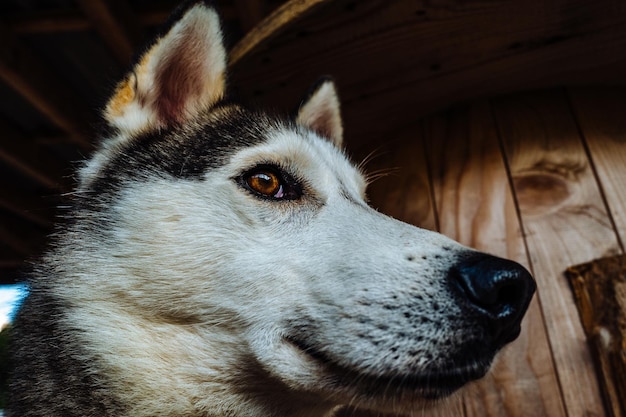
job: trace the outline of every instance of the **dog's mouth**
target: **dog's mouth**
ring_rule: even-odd
[[[484,377],[490,368],[493,356],[487,358],[475,359],[466,363],[457,363],[446,368],[432,369],[416,373],[411,373],[401,369],[384,371],[379,374],[354,368],[340,364],[318,349],[308,343],[291,338],[287,338],[288,342],[322,368],[332,382],[333,389],[355,391],[362,397],[372,399],[388,398],[392,400],[398,398],[417,398],[425,400],[434,400],[449,396],[470,382]]]

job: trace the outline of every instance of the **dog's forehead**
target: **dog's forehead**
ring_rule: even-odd
[[[327,139],[322,138],[313,132],[298,126],[288,126],[282,125],[274,128],[266,132],[266,138],[263,142],[251,147],[242,149],[231,158],[230,169],[235,170],[250,168],[260,164],[275,164],[287,170],[291,174],[311,182],[322,183],[327,187],[335,185],[356,194],[363,194],[366,184],[364,176],[349,160],[342,151]]]
[[[200,179],[205,172],[225,164],[231,155],[243,148],[265,141],[265,132],[280,121],[265,114],[251,112],[239,106],[233,105],[225,105],[213,109],[183,125],[164,130],[156,129],[129,137],[121,133],[105,139],[101,147],[80,171],[81,187],[98,189],[105,188],[112,182],[124,181],[167,175],[175,178]]]

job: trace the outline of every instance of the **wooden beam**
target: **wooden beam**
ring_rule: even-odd
[[[265,14],[265,1],[261,0],[235,0],[235,5],[237,10],[241,28],[244,34],[245,33],[252,29],[258,23],[261,21]]]
[[[43,63],[15,38],[14,34],[7,27],[0,27],[0,36],[3,40],[0,44],[0,78],[17,92],[29,103],[47,117],[56,125],[70,135],[74,142],[86,149],[91,147],[85,136],[86,126],[84,112],[79,100],[70,89],[54,74],[45,69],[49,67]]]
[[[132,11],[128,6],[126,2],[115,0],[77,0],[78,5],[100,36],[111,50],[118,61],[123,65],[128,65],[141,38],[141,34]]]

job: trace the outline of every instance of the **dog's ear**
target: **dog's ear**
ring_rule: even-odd
[[[317,83],[312,89],[310,93],[300,106],[296,119],[296,122],[306,127],[331,140],[337,147],[341,147],[343,142],[343,130],[339,100],[334,82],[329,78],[324,78]]]
[[[129,135],[182,123],[191,119],[201,111],[210,107],[223,97],[225,89],[226,53],[221,32],[219,18],[214,8],[204,1],[188,1],[173,14],[171,26],[161,35],[154,42],[139,59],[133,69],[119,85],[104,111],[105,120]]]

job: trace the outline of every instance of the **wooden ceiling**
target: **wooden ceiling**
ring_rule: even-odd
[[[33,259],[41,250],[54,221],[56,206],[62,202],[62,194],[71,191],[75,163],[87,156],[92,148],[98,121],[97,114],[111,88],[126,70],[134,52],[167,17],[180,1],[173,0],[2,0],[0,7],[0,282],[13,282],[27,259]],[[251,28],[283,2],[270,0],[222,0],[216,2],[222,16],[228,44],[233,45]]]

